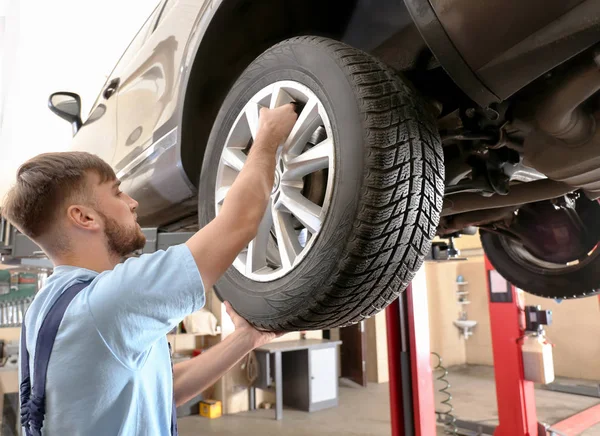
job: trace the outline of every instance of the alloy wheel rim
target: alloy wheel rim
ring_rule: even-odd
[[[252,97],[237,116],[229,132],[219,161],[215,189],[215,208],[218,215],[233,182],[242,169],[258,129],[259,112],[262,107],[273,108],[295,101],[300,107],[298,118],[289,136],[278,149],[274,183],[266,212],[260,224],[257,236],[236,258],[233,265],[241,274],[252,280],[263,282],[279,279],[296,268],[312,248],[323,226],[331,203],[335,173],[335,146],[330,119],[318,97],[306,85],[293,81],[279,81],[264,88]]]

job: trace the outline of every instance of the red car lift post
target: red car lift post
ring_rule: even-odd
[[[519,294],[516,288],[500,276],[486,257],[485,262],[487,282],[493,350],[499,424],[493,436],[543,436],[557,434],[574,436],[600,422],[600,405],[593,406],[551,426],[549,430],[537,421],[535,401],[534,383],[524,379],[521,343],[525,330],[524,305],[519,299]]]
[[[547,432],[543,424],[538,423],[535,402],[534,382],[525,380],[524,374],[521,343],[525,330],[524,304],[520,299],[518,290],[497,273],[487,258],[485,258],[486,278],[488,292],[499,426],[495,429],[494,436],[543,436],[555,434],[575,435],[600,421],[600,405],[594,406],[556,424]],[[399,298],[386,309],[392,436],[431,436],[436,434],[435,404],[434,400],[432,372],[430,361],[429,324],[426,283],[416,279]]]
[[[432,372],[430,360],[429,322],[426,281],[416,279],[399,298],[386,309],[389,372],[390,384],[390,400],[392,431],[392,436],[431,436],[436,434],[436,422]]]
[[[524,305],[515,286],[509,283],[496,271],[486,257],[485,262],[487,286],[488,290],[491,331],[499,424],[493,436],[529,436],[546,435],[545,429],[541,434],[536,413],[534,383],[524,379],[524,374],[521,345],[521,341],[524,335],[525,320],[523,309]]]
[[[401,296],[386,309],[392,436],[430,436],[436,434],[435,407],[432,372],[430,360],[429,322],[426,285],[424,281],[414,281]],[[525,381],[520,341],[524,333],[524,316],[516,289],[497,273],[486,258],[486,268],[490,313],[499,422],[494,436],[545,436],[546,432],[537,421],[533,382]]]

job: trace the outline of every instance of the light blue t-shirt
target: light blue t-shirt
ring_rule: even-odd
[[[129,260],[102,274],[70,265],[57,267],[31,305],[25,317],[32,380],[37,332],[48,310],[61,293],[74,283],[93,279],[90,285],[76,296],[69,306],[58,331],[49,363],[46,391],[46,413],[42,431],[42,435],[96,436],[119,435],[123,436],[170,435],[173,392],[172,370],[166,334],[187,315],[202,308],[205,302],[204,290],[199,272],[191,253],[184,244]]]

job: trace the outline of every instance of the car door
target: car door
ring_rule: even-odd
[[[175,0],[166,0],[160,4],[159,16],[146,41],[132,56],[123,68],[118,97],[118,119],[117,148],[113,165],[123,178],[127,178],[130,167],[144,157],[143,152],[157,140],[154,136],[155,132],[168,118],[172,112],[176,100],[177,84],[183,54],[197,15],[204,1],[186,2]]]
[[[112,95],[112,91],[107,91],[111,79],[109,78],[95,102],[87,118],[74,137],[70,149],[76,151],[83,151],[97,155],[107,162],[111,162],[116,145],[117,137],[116,125],[117,103],[117,99]]]
[[[128,64],[134,52],[141,46],[148,35],[153,23],[155,23],[160,9],[157,6],[133,39],[113,69],[93,105],[87,118],[73,140],[71,149],[79,151],[86,151],[97,155],[106,161],[114,165],[114,159],[117,146],[117,116],[118,100],[117,96],[121,81],[120,77],[124,66]]]

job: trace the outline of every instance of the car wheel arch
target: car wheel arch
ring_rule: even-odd
[[[189,65],[184,65],[179,95],[180,108],[177,115],[180,155],[181,163],[188,178],[196,187],[199,180],[200,168],[209,134],[221,104],[236,79],[252,61],[271,46],[289,38],[307,34],[322,35],[341,40],[358,2],[345,2],[345,10],[336,4],[324,10],[323,3],[315,0],[293,3],[270,0],[263,2],[254,2],[247,0],[221,0],[197,20],[193,38],[189,42],[183,59],[189,59]],[[268,16],[271,22],[281,23],[279,28],[267,25],[254,25],[251,32],[244,32],[245,38],[236,37],[245,22],[257,22],[251,18]],[[320,12],[315,15],[311,10],[310,1]],[[223,29],[238,29],[238,32],[223,32]],[[279,19],[274,19],[274,15],[279,14]],[[380,0],[383,4],[389,0]]]

